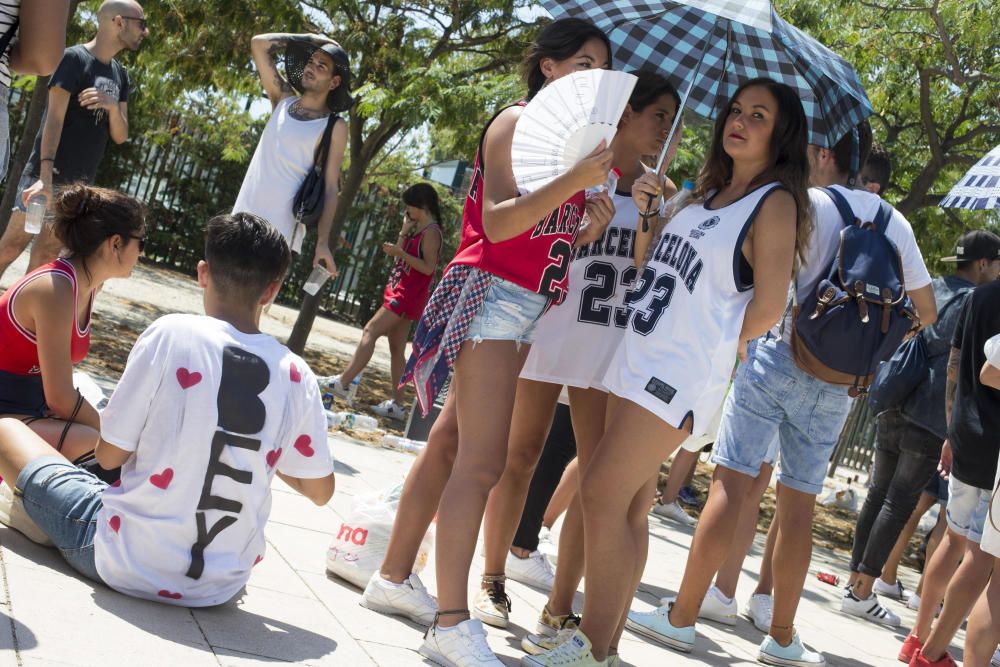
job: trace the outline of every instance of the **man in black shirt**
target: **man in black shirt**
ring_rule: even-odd
[[[143,8],[133,0],[106,0],[98,10],[98,32],[90,42],[68,48],[50,80],[45,117],[19,183],[15,206],[0,243],[0,276],[25,248],[33,236],[24,230],[25,214],[28,201],[38,195],[44,196],[48,206],[52,203],[53,187],[78,181],[92,182],[109,138],[119,145],[128,139],[128,121],[127,104],[130,85],[126,69],[113,58],[124,49],[137,50],[148,34]],[[56,258],[61,247],[46,224],[32,246],[29,271]]]
[[[952,665],[946,649],[977,598],[989,582],[995,558],[979,546],[987,518],[1000,450],[1000,391],[982,384],[980,372],[986,361],[984,346],[990,338],[1000,333],[1000,282],[993,281],[976,288],[966,300],[953,337],[948,367],[948,385],[946,393],[946,411],[948,419],[948,438],[943,445],[940,466],[943,475],[950,475],[946,534],[927,567],[918,618],[907,643],[924,645],[914,657],[917,665]],[[960,566],[947,557],[948,543],[964,542],[965,550]],[[937,622],[928,634],[935,609],[943,594],[944,606]],[[992,260],[1000,262],[1000,251],[993,251]],[[971,253],[975,249],[963,248],[964,252]]]

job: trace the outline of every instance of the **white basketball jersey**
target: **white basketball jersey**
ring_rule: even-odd
[[[638,211],[629,194],[614,193],[613,200],[616,213],[600,239],[575,249],[569,272],[569,291],[564,302],[545,313],[537,323],[530,352],[519,377],[528,379],[583,388],[595,387],[604,391],[603,379],[609,363],[618,346],[626,324],[626,313],[622,304],[625,293],[637,273],[633,260],[633,251]]]
[[[649,261],[624,299],[629,323],[603,382],[610,392],[643,406],[677,429],[693,415],[693,435],[704,434],[724,398],[736,358],[738,338],[754,286],[740,284],[739,273],[742,243],[765,197],[778,186],[775,182],[756,188],[727,206],[712,210],[710,196],[706,202],[693,204],[680,211],[664,230]]]

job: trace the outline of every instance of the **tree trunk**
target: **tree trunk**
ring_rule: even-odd
[[[361,187],[367,165],[359,160],[351,163],[343,187],[338,195],[338,204],[333,221],[330,235],[331,251],[335,253],[339,245],[342,230],[348,214]],[[289,349],[302,356],[310,332],[318,311],[322,290],[315,295],[305,294],[298,315],[287,343]]]
[[[6,231],[21,175],[31,152],[46,107],[49,76],[37,78],[26,116],[21,138],[17,150],[10,163],[6,180],[6,187],[0,205],[0,234]]]

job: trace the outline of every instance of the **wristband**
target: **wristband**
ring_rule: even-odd
[[[45,158],[41,158],[39,162],[41,163],[46,161],[55,163],[54,162],[54,158],[49,157]]]

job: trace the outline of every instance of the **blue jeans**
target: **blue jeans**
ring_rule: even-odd
[[[769,452],[774,438],[778,436],[779,466],[778,481],[788,487],[804,493],[816,495],[821,491],[827,465],[849,411],[850,401],[846,387],[833,385],[810,376],[795,365],[791,349],[785,342],[769,334],[750,343],[747,362],[739,365],[733,385],[724,405],[723,417],[713,455],[714,463],[753,477],[758,476],[761,464],[774,458]]]
[[[92,474],[74,466],[61,457],[49,456],[34,460],[23,468],[17,479],[15,494],[22,497],[26,512],[39,528],[49,536],[65,560],[77,571],[90,579],[102,581],[95,567],[94,544],[97,517],[102,506],[102,493],[108,485]]]
[[[519,344],[531,344],[536,323],[548,306],[549,301],[547,297],[520,286],[512,282],[494,275],[480,311],[470,324],[465,340],[477,342],[488,340],[510,340]]]

